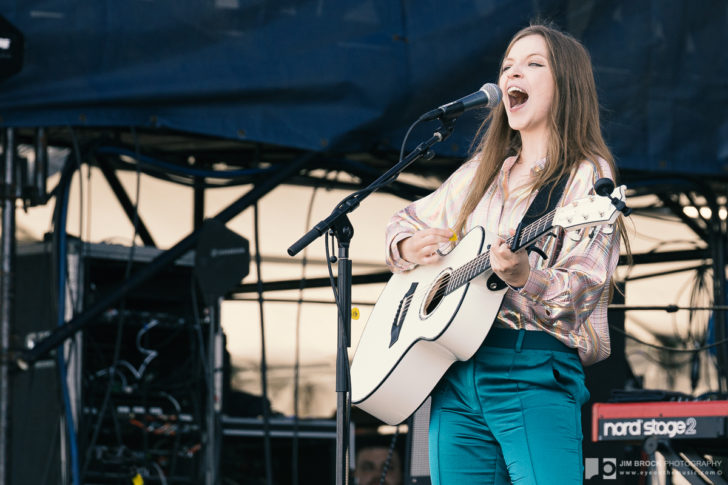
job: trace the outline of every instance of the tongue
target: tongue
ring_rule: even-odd
[[[524,94],[520,93],[513,95],[509,94],[510,103],[511,107],[516,107],[521,105],[525,103],[528,98],[528,96]]]

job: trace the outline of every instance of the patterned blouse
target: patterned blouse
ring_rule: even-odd
[[[530,256],[531,271],[527,283],[520,289],[508,288],[494,326],[504,326],[508,328],[546,331],[571,348],[577,348],[583,365],[588,365],[605,359],[611,353],[607,317],[611,275],[615,270],[619,256],[619,234],[611,224],[561,233],[556,237],[545,238],[537,244],[549,256],[545,261],[533,251]],[[404,260],[398,252],[397,243],[417,231],[428,227],[453,228],[479,162],[472,160],[463,164],[436,190],[427,196],[414,202],[394,215],[386,229],[387,264],[393,272],[406,271],[417,266]],[[510,192],[508,199],[504,200],[510,170],[516,161],[516,157],[509,157],[504,162],[499,175],[486,192],[475,210],[467,219],[463,234],[479,224],[489,233],[501,235],[506,240],[516,228],[535,195],[525,185]],[[593,183],[601,176],[612,177],[611,171],[605,161],[599,160],[599,170],[594,162],[582,162],[564,190],[560,206],[593,194]],[[535,169],[543,169],[543,159]]]

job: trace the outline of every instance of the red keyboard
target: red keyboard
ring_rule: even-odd
[[[713,439],[727,436],[728,410],[728,401],[663,401],[659,402],[595,403],[592,409],[592,441],[640,441],[652,436],[670,439]]]

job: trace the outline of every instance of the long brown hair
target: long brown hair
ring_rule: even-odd
[[[507,57],[515,42],[529,35],[540,35],[545,41],[548,51],[548,59],[555,84],[555,91],[549,118],[549,134],[545,168],[533,182],[533,188],[539,187],[548,181],[557,179],[566,174],[573,173],[578,165],[585,160],[596,162],[600,158],[606,161],[616,178],[616,169],[613,158],[602,137],[599,119],[599,107],[591,61],[588,53],[581,43],[571,36],[545,24],[533,24],[518,32],[512,39],[502,59]],[[509,126],[505,108],[502,103],[494,108],[480,127],[476,140],[480,140],[473,156],[480,161],[463,207],[454,228],[455,234],[462,234],[467,218],[475,209],[487,189],[496,178],[506,157],[518,154],[521,148],[520,134]],[[623,226],[619,229],[624,237]]]

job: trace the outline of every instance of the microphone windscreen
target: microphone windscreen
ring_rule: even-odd
[[[502,93],[500,89],[496,84],[491,83],[487,83],[482,86],[480,90],[484,92],[487,96],[488,101],[486,105],[487,108],[495,108],[501,101],[502,97]]]

